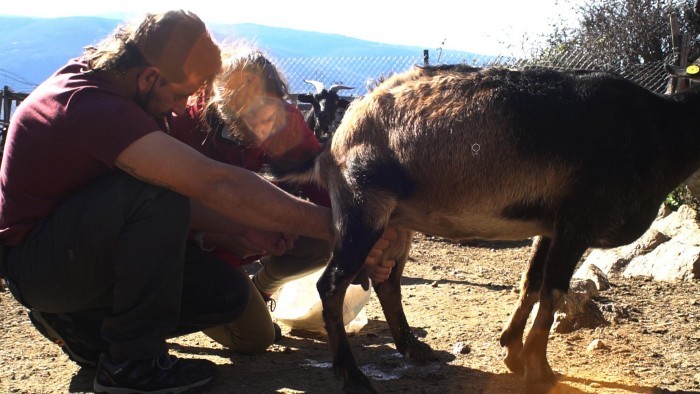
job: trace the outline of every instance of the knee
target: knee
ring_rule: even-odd
[[[203,330],[203,333],[212,339],[216,342],[234,352],[250,355],[260,354],[265,352],[274,342],[274,333],[268,335],[265,330],[258,330],[247,332],[240,327],[235,322],[229,324]]]
[[[249,307],[251,301],[250,296],[251,290],[249,284],[244,282],[230,285],[230,290],[222,289],[216,293],[215,299],[210,298],[207,306],[201,306],[201,309],[211,311],[208,313],[210,321],[222,323],[230,322],[240,318],[246,311]]]
[[[190,202],[189,198],[178,193],[153,185],[148,185],[147,189],[144,191],[145,197],[153,207],[154,212],[167,218],[177,227],[189,227],[190,215]]]
[[[204,333],[217,342],[235,352],[252,355],[263,353],[275,342],[275,331],[273,323],[266,304],[259,295],[255,295],[251,294],[250,300],[241,314],[232,319],[227,323],[223,325],[205,330]]]
[[[323,265],[327,263],[330,258],[332,254],[332,246],[329,242],[321,240],[309,238],[306,238],[305,241],[306,245],[302,246],[303,253],[305,254],[308,259],[318,264],[315,265]]]
[[[270,346],[274,344],[274,333],[266,335],[266,334],[261,332],[255,338],[251,338],[244,341],[240,341],[236,344],[230,347],[232,350],[242,354],[253,355],[265,353]]]
[[[115,177],[119,183],[127,209],[133,213],[160,213],[168,216],[174,220],[181,221],[187,225],[189,221],[190,207],[189,198],[173,191],[159,186],[148,183],[128,175],[124,174]]]

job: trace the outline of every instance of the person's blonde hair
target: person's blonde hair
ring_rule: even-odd
[[[242,54],[234,49],[224,52],[222,70],[215,78],[208,106],[214,105],[218,114],[226,124],[239,123],[241,116],[265,98],[285,99],[289,93],[289,86],[282,75],[270,60],[265,57],[259,50],[253,50]]]

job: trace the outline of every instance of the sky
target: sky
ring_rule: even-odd
[[[344,1],[324,0],[276,1],[253,0],[245,1],[198,0],[192,1],[170,0],[129,0],[111,1],[89,0],[25,0],[13,1],[5,0],[0,7],[0,14],[43,17],[82,16],[106,16],[124,19],[139,15],[144,12],[155,12],[180,8],[195,12],[207,23],[249,23],[336,34],[383,43],[460,50],[484,54],[520,54],[524,35],[535,37],[548,32],[552,23],[563,20],[573,23],[575,18],[571,8],[586,0],[532,0],[528,1],[502,0],[469,1],[461,0],[440,0],[425,3],[408,0],[362,0]]]

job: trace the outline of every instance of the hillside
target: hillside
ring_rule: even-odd
[[[4,34],[0,44],[0,85],[10,85],[16,91],[27,92],[50,75],[68,59],[81,53],[83,47],[96,43],[111,32],[122,20],[98,17],[35,18],[0,15],[0,21]],[[414,57],[416,62],[421,60],[423,48],[418,47],[391,45],[357,39],[344,36],[250,24],[212,24],[210,28],[214,37],[220,42],[244,41],[264,50],[276,59],[339,58],[375,58],[379,57],[396,58]],[[339,74],[346,73],[351,70],[365,78],[369,76],[377,76],[388,71],[375,65],[350,63],[334,66]],[[301,71],[283,70],[300,76],[288,75],[294,90],[296,80],[318,76],[317,65],[310,66],[295,61]],[[475,57],[471,53],[450,51],[457,59]],[[327,75],[328,80],[339,80],[332,75]]]

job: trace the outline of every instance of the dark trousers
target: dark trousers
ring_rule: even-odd
[[[15,296],[26,306],[48,313],[68,313],[100,320],[100,335],[109,345],[109,351],[113,358],[145,359],[160,355],[167,351],[164,339],[227,323],[239,316],[248,304],[250,292],[244,273],[187,243],[189,219],[189,200],[182,195],[141,181],[120,172],[95,181],[65,201],[51,217],[38,224],[22,244],[9,248],[6,263],[8,278],[13,285]]]

